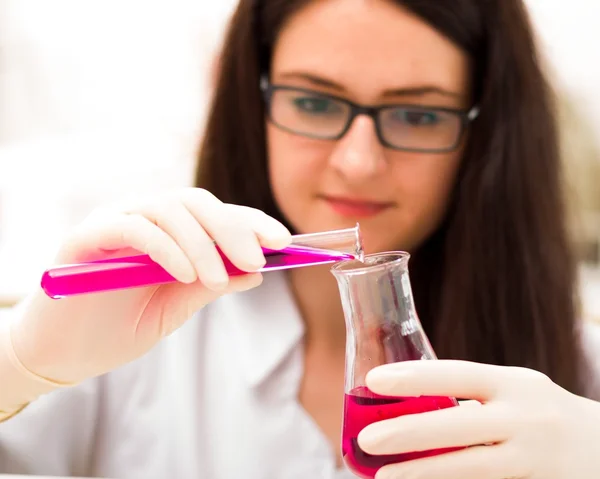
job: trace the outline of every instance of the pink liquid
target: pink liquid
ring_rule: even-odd
[[[359,387],[345,395],[342,446],[342,455],[347,466],[358,476],[367,479],[374,478],[378,469],[386,465],[439,454],[456,450],[461,448],[450,448],[390,455],[370,455],[361,450],[357,442],[357,437],[361,430],[372,423],[409,414],[414,414],[457,406],[458,404],[455,399],[447,397],[415,397],[399,398],[382,396],[372,393],[367,387]]]
[[[146,255],[138,255],[129,257],[112,259],[55,267],[44,272],[41,282],[42,288],[49,297],[56,299],[74,295],[117,290],[161,284],[171,283],[176,281],[170,274]],[[280,251],[276,251],[263,248],[266,264],[260,272],[287,269],[304,266],[330,263],[346,259],[354,259],[352,255],[344,253],[339,253],[299,246],[291,246]],[[229,276],[243,275],[247,273],[234,266],[222,252],[218,249]]]

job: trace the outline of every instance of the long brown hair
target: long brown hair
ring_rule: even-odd
[[[412,255],[411,274],[416,304],[422,322],[440,358],[456,358],[492,364],[529,367],[544,373],[572,392],[583,393],[583,371],[576,315],[576,265],[567,236],[555,115],[551,93],[540,66],[528,16],[522,0],[395,0],[451,39],[472,57],[474,96],[482,112],[473,124],[449,213],[438,231]],[[311,0],[241,0],[230,24],[221,55],[220,73],[200,154],[196,185],[210,190],[223,201],[255,207],[288,224],[275,203],[268,180],[263,103],[259,87],[260,75],[268,71],[272,46],[287,19]]]

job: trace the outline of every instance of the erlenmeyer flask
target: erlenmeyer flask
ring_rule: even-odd
[[[361,430],[371,423],[400,416],[451,407],[459,405],[454,398],[442,397],[393,397],[376,395],[365,386],[365,375],[374,367],[389,363],[411,360],[432,360],[437,359],[435,354],[417,316],[412,295],[408,269],[409,254],[402,252],[389,252],[364,256],[364,262],[354,260],[339,262],[331,270],[337,280],[344,312],[347,332],[345,378],[345,394],[342,441],[342,452],[346,465],[361,478],[373,478],[378,469],[385,465],[437,454],[450,450],[423,451],[404,454],[379,456],[366,454],[357,444],[357,437]]]

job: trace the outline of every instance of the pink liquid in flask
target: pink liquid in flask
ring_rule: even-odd
[[[376,395],[367,388],[363,386],[354,389],[344,397],[344,422],[342,438],[342,453],[345,463],[354,473],[363,478],[374,478],[377,471],[383,466],[454,451],[461,448],[451,448],[387,455],[371,455],[364,452],[358,445],[357,437],[361,430],[372,423],[405,415],[421,413],[457,406],[456,399],[447,397],[391,397]]]

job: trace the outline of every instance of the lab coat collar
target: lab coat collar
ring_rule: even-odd
[[[264,274],[262,284],[258,287],[246,292],[235,294],[222,298],[220,317],[226,321],[233,341],[237,344],[240,371],[250,386],[255,387],[263,383],[292,352],[303,338],[304,332],[304,325],[289,285],[285,272],[270,272]]]

